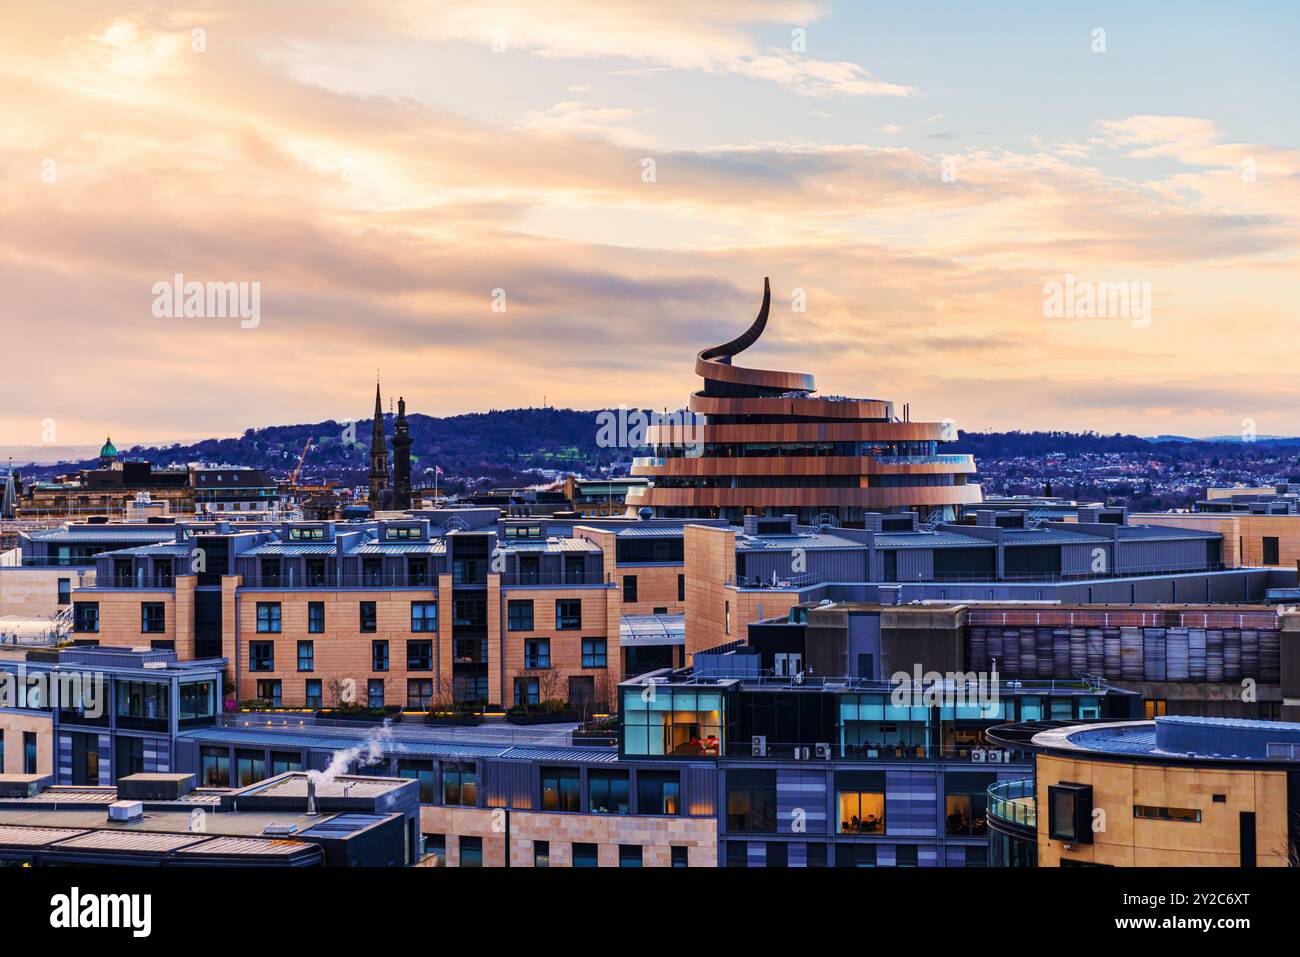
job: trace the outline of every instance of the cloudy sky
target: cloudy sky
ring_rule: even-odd
[[[914,418],[953,418],[962,429],[1055,428],[1203,435],[1237,433],[1250,418],[1259,432],[1295,434],[1300,352],[1300,57],[1300,20],[1289,3],[1148,5],[1091,3],[1085,13],[1041,3],[824,3],[811,0],[479,0],[473,3],[330,0],[187,3],[68,0],[6,9],[0,39],[0,311],[8,356],[0,445],[92,442],[109,432],[120,445],[236,434],[246,427],[366,416],[376,373],[415,410],[441,415],[519,405],[679,407],[694,388],[693,353],[745,328],[771,275],[774,317],[747,363],[814,373],[821,392],[911,401]],[[154,286],[180,273],[187,281],[260,283],[260,320],[156,316]],[[1150,290],[1150,313],[1078,316],[1045,316],[1045,285],[1127,283]]]

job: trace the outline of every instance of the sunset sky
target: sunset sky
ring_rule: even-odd
[[[954,419],[961,429],[1049,428],[1199,435],[1300,432],[1300,19],[1291,3],[1086,4],[824,3],[807,0],[494,0],[454,3],[321,0],[191,3],[75,1],[7,6],[0,19],[0,266],[7,371],[0,446],[40,445],[52,419],[59,444],[167,442],[237,434],[244,428],[368,416],[376,374],[415,411],[437,415],[530,405],[680,407],[694,388],[693,353],[737,334],[754,318],[765,275],[773,279],[772,321],[743,364],[814,373],[821,392],[911,402],[913,419]],[[152,286],[179,273],[196,282],[260,282],[261,322],[154,316]],[[1044,318],[1044,284],[1076,281],[1150,283],[1153,307],[1148,325],[1121,318]],[[805,291],[806,312],[791,310],[793,290]],[[505,290],[505,312],[493,311],[494,289]]]

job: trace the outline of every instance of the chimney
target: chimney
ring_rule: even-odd
[[[307,813],[310,817],[317,815],[316,785],[314,779],[310,776],[307,777],[307,800],[308,806]]]

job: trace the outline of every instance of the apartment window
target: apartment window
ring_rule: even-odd
[[[540,682],[538,677],[517,677],[513,679],[514,685],[514,699],[513,704],[517,706],[535,705],[540,703]]]
[[[580,782],[580,774],[577,768],[542,767],[541,773],[542,807],[544,811],[577,812],[581,811]]]
[[[534,629],[534,609],[532,600],[509,600],[507,603],[508,631],[529,631]]]
[[[162,682],[117,681],[114,691],[115,712],[118,726],[148,730],[166,730],[170,716],[170,687]]]
[[[1170,821],[1197,823],[1201,823],[1201,813],[1200,809],[1156,806],[1135,805],[1133,811],[1135,819]]]
[[[156,582],[157,587],[164,588],[172,588],[174,584],[174,573],[173,564],[171,559],[155,561],[154,565]]]
[[[582,640],[581,656],[582,654],[581,664],[583,668],[603,668],[607,666],[607,640],[603,638],[590,638]]]
[[[685,575],[680,573],[677,577],[677,599],[680,603],[685,601]]]
[[[586,579],[585,572],[585,560],[580,556],[565,556],[563,565],[564,569],[564,580],[566,584],[584,584]]]
[[[531,669],[545,669],[550,667],[550,639],[531,639],[524,642],[524,667]]]
[[[945,828],[948,835],[984,836],[987,832],[987,788],[996,782],[996,773],[950,772],[944,777],[945,795]]]
[[[324,633],[325,629],[325,606],[323,602],[309,602],[308,607],[308,632],[316,634]]]
[[[407,708],[413,710],[428,710],[432,702],[433,696],[433,681],[429,679],[407,679]]]
[[[59,578],[57,585],[57,603],[62,606],[71,603],[71,580],[66,578]]]
[[[29,731],[23,731],[23,760],[24,774],[33,775],[38,773],[37,766],[37,737],[35,732]]]
[[[322,558],[308,558],[305,562],[305,584],[311,587],[323,587],[326,583],[326,561]]]
[[[613,771],[590,771],[588,777],[589,806],[591,813],[620,814],[630,814],[630,797],[628,773]]]
[[[266,765],[264,753],[260,751],[243,750],[236,750],[236,763],[237,783],[238,787],[245,787],[263,780],[266,776]]]
[[[400,777],[417,780],[419,784],[419,803],[424,804],[433,804],[435,800],[435,778],[433,761],[398,759],[398,773]]]
[[[643,815],[680,815],[680,780],[678,772],[662,772],[640,771],[638,775],[638,802],[637,813]]]
[[[372,601],[362,601],[359,606],[359,630],[363,633],[373,633],[377,631],[377,620],[376,603]]]
[[[748,844],[744,841],[727,841],[725,851],[725,866],[729,868],[748,868]]]
[[[438,628],[436,602],[411,602],[411,631],[415,633],[428,632],[436,632]]]
[[[271,776],[292,772],[302,772],[302,760],[300,752],[272,751],[270,757],[270,766]]]
[[[1276,565],[1280,564],[1279,551],[1279,539],[1276,537],[1262,537],[1263,561],[1263,565]]]
[[[437,834],[425,833],[423,838],[425,853],[439,860],[440,862],[439,866],[445,866],[447,860],[446,847],[446,836],[442,834]]]
[[[873,791],[840,790],[838,794],[838,804],[840,820],[840,833],[883,833],[885,828],[885,806],[883,790]]]
[[[1256,812],[1239,812],[1239,866],[1245,868],[1253,868],[1257,866],[1257,847]]]
[[[378,672],[385,672],[389,670],[389,642],[386,640],[372,640],[372,670]]]
[[[426,586],[430,584],[429,563],[426,557],[408,558],[407,568],[408,584],[412,586]]]
[[[1149,699],[1144,702],[1144,712],[1147,720],[1151,720],[1156,717],[1165,715],[1167,712],[1167,700],[1163,699]]]
[[[82,633],[99,633],[99,606],[97,602],[74,602],[73,632]]]
[[[277,602],[259,602],[256,606],[257,622],[256,629],[258,633],[281,633],[281,605]]]
[[[264,587],[279,587],[281,583],[281,561],[277,558],[263,558],[260,564],[260,584]]]
[[[431,671],[433,666],[433,642],[428,640],[411,640],[406,642],[407,648],[407,658],[406,667],[408,671]]]
[[[556,627],[561,630],[573,630],[582,628],[582,604],[580,599],[562,599],[556,601]]]
[[[619,867],[624,868],[629,867],[634,868],[638,868],[642,867],[642,847],[639,845],[619,845]]]
[[[442,804],[450,806],[477,806],[477,776],[474,763],[444,762],[442,769]]]
[[[201,764],[200,777],[203,786],[228,788],[231,784],[230,773],[230,759],[228,749],[224,747],[204,746],[201,750]]]
[[[898,867],[914,867],[918,866],[919,860],[919,850],[917,846],[913,845],[898,845],[895,850],[895,865]]]
[[[156,602],[146,602],[141,604],[141,633],[160,633],[165,631],[165,604]]]
[[[765,850],[765,866],[769,868],[788,868],[788,845],[784,842],[767,842]]]
[[[274,670],[274,643],[267,641],[251,641],[249,645],[249,670],[255,672],[268,672]]]
[[[598,854],[597,845],[593,843],[573,843],[572,848],[572,867],[593,868],[598,867]]]
[[[367,707],[371,709],[381,709],[385,707],[385,683],[383,679],[368,679],[367,684]]]
[[[730,602],[728,600],[724,604],[724,632],[726,635],[730,635],[730,625],[731,621],[730,608]]]
[[[256,682],[257,697],[261,700],[266,702],[270,707],[277,708],[282,707],[282,682],[278,679],[263,679]]]
[[[806,866],[810,868],[815,867],[827,867],[828,861],[827,845],[820,843],[809,843],[806,847]]]
[[[550,867],[550,846],[549,841],[533,841],[534,857],[534,867]]]
[[[670,859],[671,867],[678,868],[685,868],[689,866],[688,847],[679,845],[673,845],[670,849]]]
[[[322,679],[308,679],[305,684],[305,705],[309,708],[318,709],[323,707]]]
[[[1092,843],[1091,819],[1092,809],[1092,786],[1067,782],[1048,786],[1049,839],[1070,843]]]
[[[733,832],[776,832],[776,780],[774,771],[762,770],[740,770],[730,772],[727,776],[727,828]]]
[[[309,640],[297,642],[297,670],[300,672],[310,672],[314,671],[314,642]]]
[[[627,603],[633,603],[637,601],[638,587],[637,576],[633,575],[624,575],[622,580],[623,588],[623,601]]]

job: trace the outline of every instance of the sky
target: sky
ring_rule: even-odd
[[[71,1],[10,6],[0,16],[0,322],[8,355],[0,446],[170,442],[238,434],[248,427],[368,417],[376,377],[412,411],[440,415],[518,406],[680,408],[695,389],[694,352],[735,336],[753,320],[768,275],[774,298],[767,332],[741,364],[813,373],[821,393],[909,401],[913,419],[953,420],[959,429],[1062,429],[1154,435],[1295,434],[1300,305],[1300,16],[1291,3],[826,3],[809,0],[482,0],[456,3],[334,0],[202,3]],[[162,298],[180,274],[183,283],[242,284],[253,312],[194,315]],[[1070,309],[1049,308],[1056,289],[1069,290]]]

